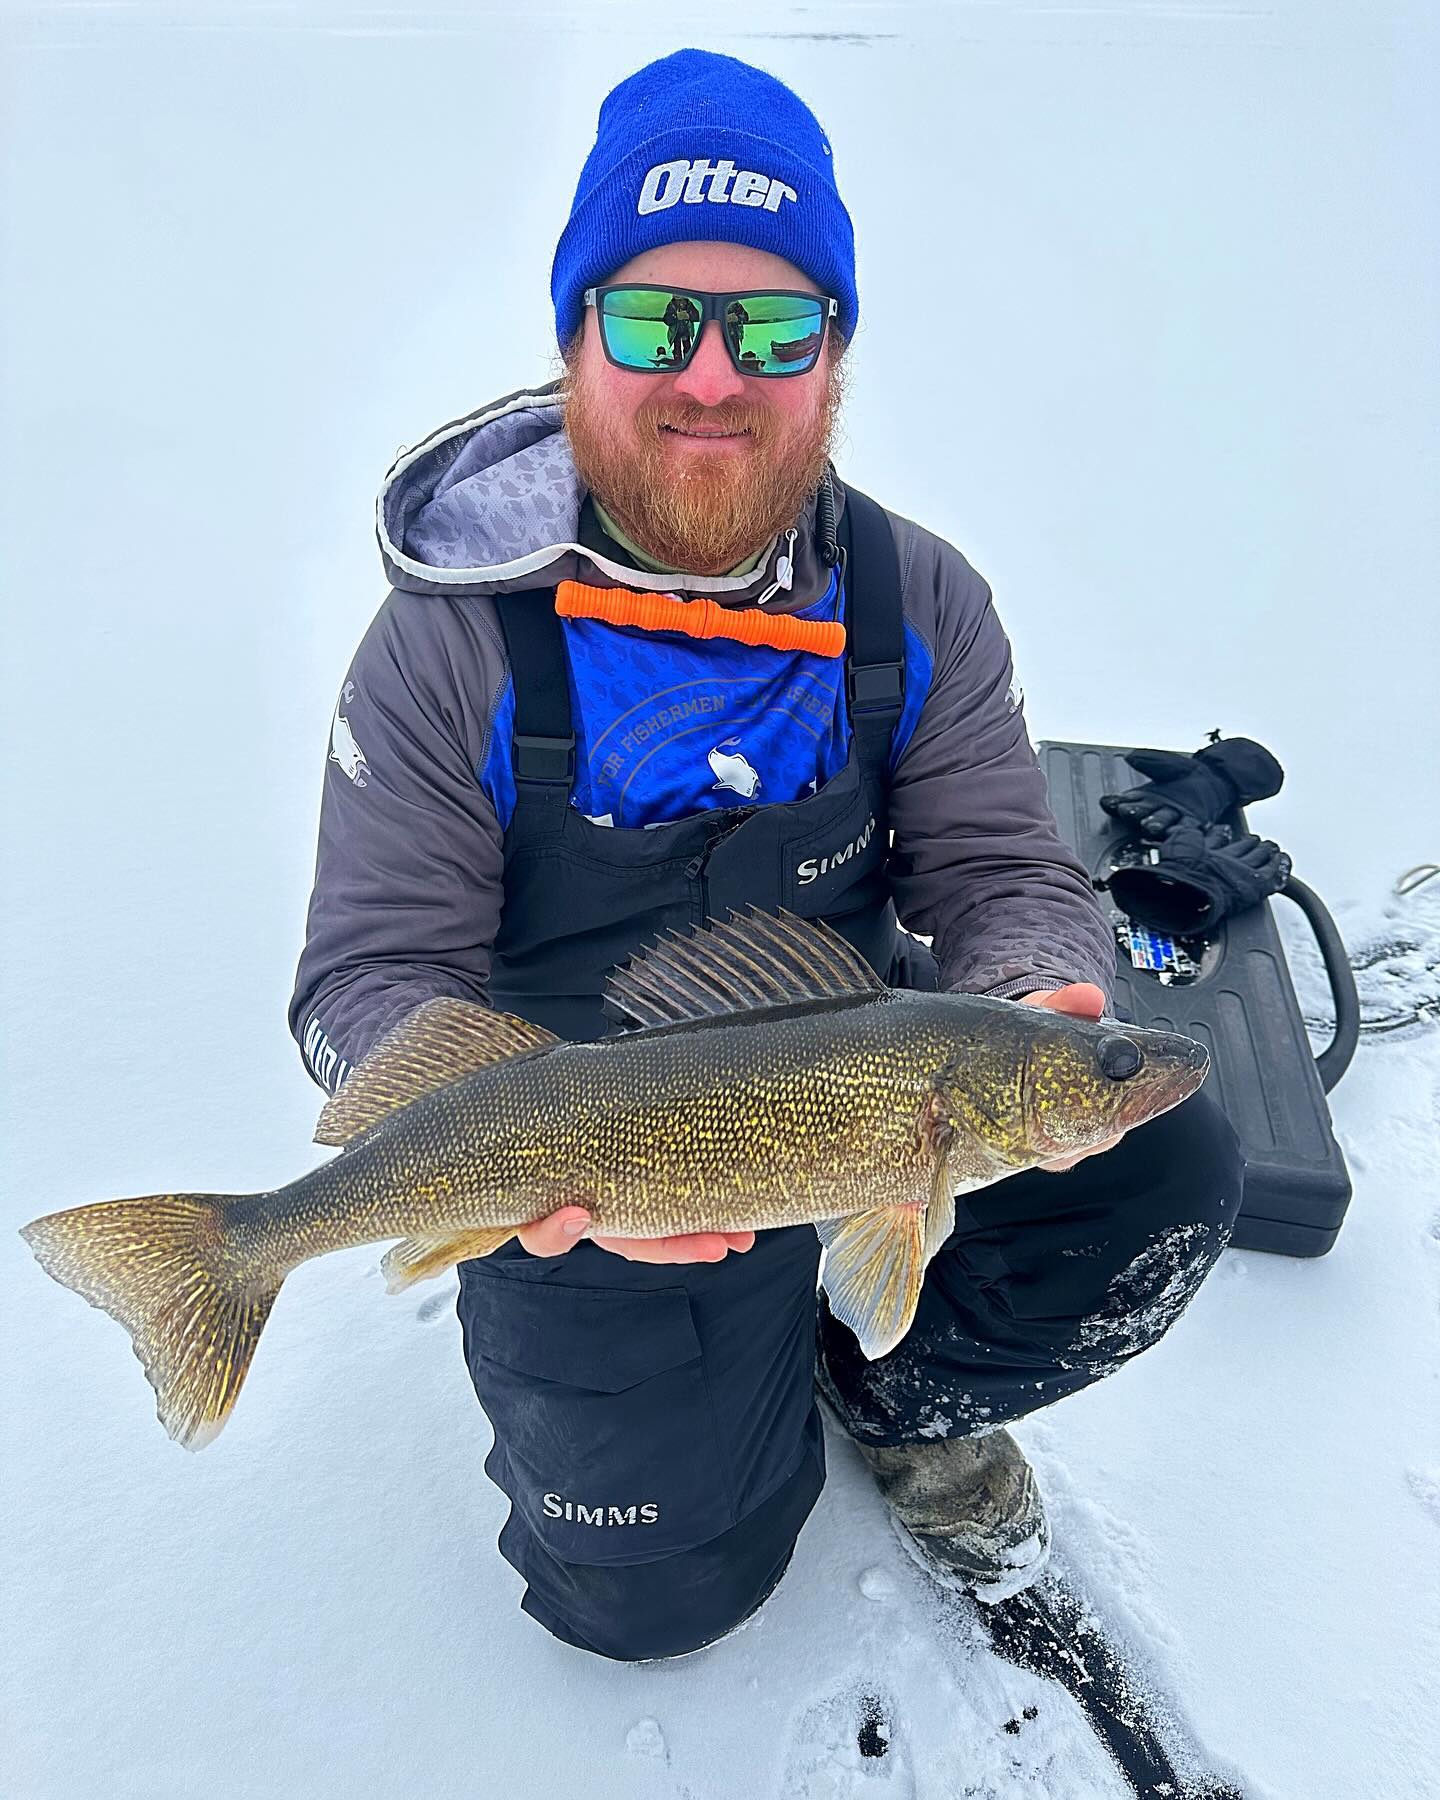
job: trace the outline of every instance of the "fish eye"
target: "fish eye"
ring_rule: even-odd
[[[1103,1037],[1097,1048],[1097,1060],[1102,1071],[1108,1079],[1125,1080],[1136,1074],[1143,1065],[1144,1059],[1141,1049],[1134,1041],[1123,1035],[1116,1034]]]

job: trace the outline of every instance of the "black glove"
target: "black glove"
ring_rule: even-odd
[[[1195,937],[1211,929],[1222,917],[1256,904],[1283,887],[1291,872],[1291,858],[1273,842],[1249,833],[1236,839],[1226,825],[1203,826],[1187,821],[1177,824],[1154,850],[1155,861],[1116,868],[1107,883],[1115,903],[1133,920],[1170,935]]]
[[[1099,805],[1111,816],[1134,828],[1145,840],[1158,840],[1182,820],[1210,826],[1238,805],[1275,795],[1283,783],[1283,769],[1268,750],[1248,738],[1229,738],[1210,743],[1194,754],[1139,748],[1124,758],[1138,773],[1152,778],[1145,784],[1120,794],[1101,795]]]

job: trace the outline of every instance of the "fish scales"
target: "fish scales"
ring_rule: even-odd
[[[916,1122],[945,1050],[939,1031],[925,1029],[928,996],[889,993],[647,1031],[597,1044],[564,1044],[487,1068],[413,1103],[374,1126],[334,1160],[275,1193],[237,1202],[229,1222],[246,1251],[279,1269],[358,1241],[533,1222],[567,1204],[584,1204],[598,1233],[651,1238],[687,1231],[761,1229],[857,1212],[911,1194],[922,1157]]]

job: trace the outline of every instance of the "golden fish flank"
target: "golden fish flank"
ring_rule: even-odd
[[[972,996],[892,992],[828,926],[754,912],[663,941],[612,976],[607,997],[631,1029],[595,1044],[565,1044],[531,1023],[453,998],[424,1003],[372,1050],[323,1110],[316,1140],[344,1148],[329,1162],[275,1191],[245,1196],[165,1195],[78,1207],[33,1221],[22,1233],[48,1272],[123,1323],[158,1397],[158,1413],[170,1434],[194,1449],[214,1438],[232,1408],[281,1282],[301,1261],[350,1245],[400,1238],[383,1260],[391,1292],[499,1247],[521,1226],[577,1201],[592,1213],[591,1232],[636,1237],[814,1224],[825,1246],[822,1276],[831,1307],[872,1358],[890,1351],[910,1327],[926,1265],[954,1228],[954,1196],[1147,1121],[1190,1095],[1206,1075],[1205,1050],[1184,1037]]]

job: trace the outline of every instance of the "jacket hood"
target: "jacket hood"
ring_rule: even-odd
[[[384,480],[377,502],[377,535],[387,578],[393,588],[428,594],[487,595],[571,579],[595,585],[706,595],[725,603],[753,603],[779,581],[770,610],[791,611],[814,603],[829,585],[834,552],[821,556],[818,489],[796,521],[790,582],[782,559],[792,553],[788,531],[779,534],[756,569],[745,576],[705,576],[645,571],[592,550],[579,541],[580,510],[586,495],[562,425],[560,379],[515,392],[440,428],[412,447],[402,447]],[[843,490],[831,470],[828,478],[836,520],[843,510]]]

